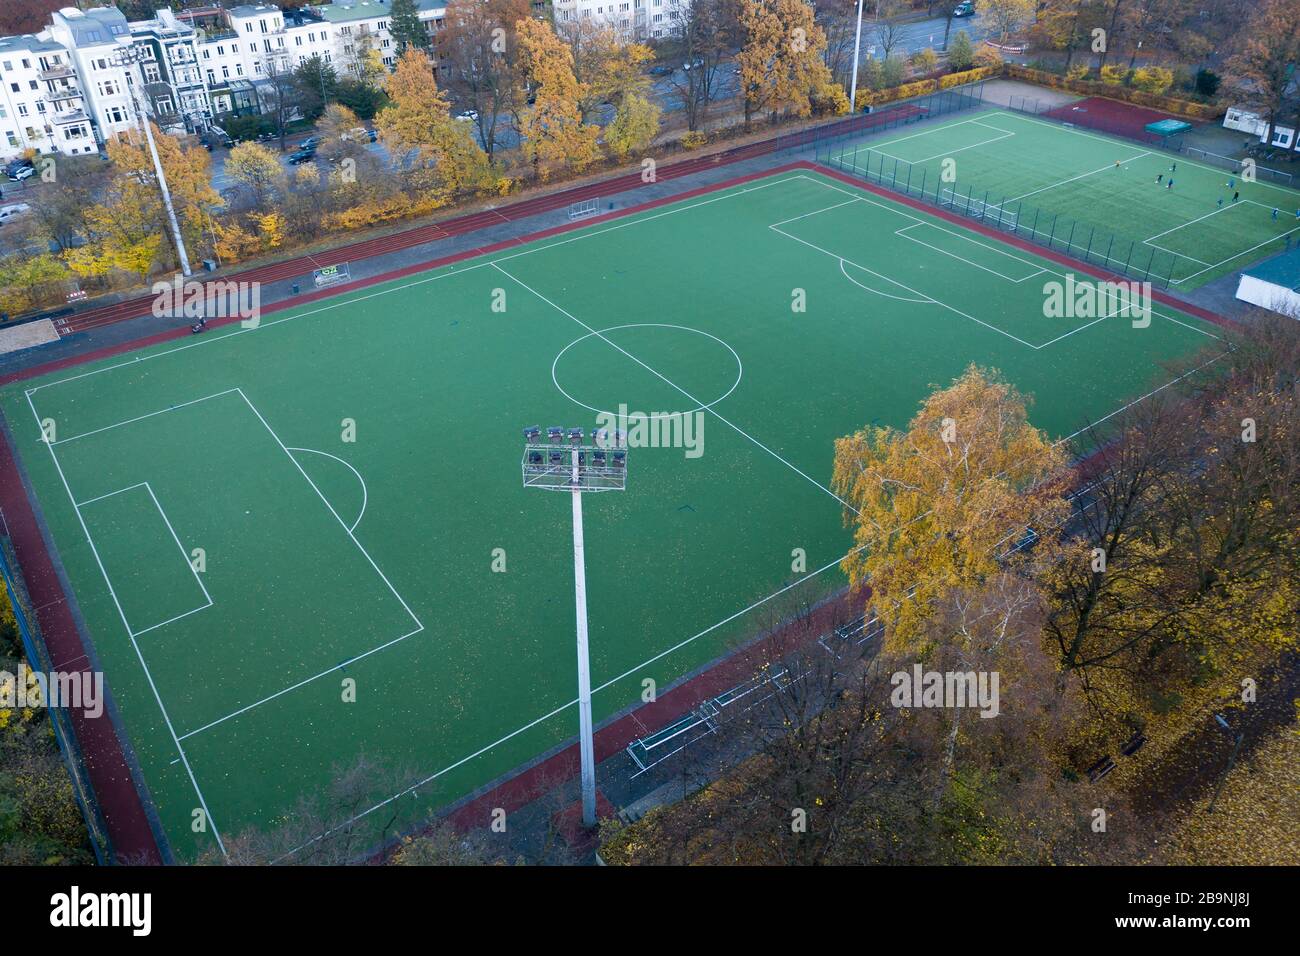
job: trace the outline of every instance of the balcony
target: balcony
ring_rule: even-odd
[[[53,81],[61,79],[71,79],[75,77],[75,73],[70,65],[59,65],[46,70],[46,69],[38,71],[38,79],[45,81]]]

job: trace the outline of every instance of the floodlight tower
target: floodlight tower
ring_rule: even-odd
[[[147,60],[145,47],[121,46],[112,59],[113,65],[124,68],[128,72],[127,83],[131,96],[131,102],[141,121],[175,244],[182,273],[186,278],[192,274],[187,252],[177,218],[163,168],[152,132],[148,108],[143,100],[140,88],[144,82],[141,65]],[[138,87],[134,81],[138,72],[141,81]]]
[[[572,500],[578,691],[583,825],[591,829],[596,823],[595,773],[583,534],[582,499],[583,492],[624,491],[626,478],[626,435],[618,430],[601,429],[593,434],[593,445],[584,444],[584,431],[580,428],[548,427],[545,442],[537,425],[523,429],[525,445],[522,467],[524,487],[569,492]]]

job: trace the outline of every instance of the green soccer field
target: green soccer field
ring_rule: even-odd
[[[1008,111],[991,110],[877,140],[847,139],[824,150],[823,159],[834,167],[917,194],[922,190],[962,211],[970,210],[1061,249],[1134,275],[1149,272],[1153,281],[1187,291],[1278,251],[1300,234],[1300,191],[1261,181],[1243,182],[1240,175],[1191,161],[1174,153]]]
[[[552,238],[269,316],[255,330],[233,325],[5,386],[0,397],[4,414],[173,851],[185,859],[250,826],[271,827],[360,754],[414,772],[415,788],[394,800],[408,815],[445,805],[574,735],[576,727],[570,501],[521,487],[522,425],[595,425],[595,410],[703,411],[703,454],[690,458],[682,448],[631,448],[626,492],[587,497],[586,553],[596,721],[638,702],[646,678],[662,689],[755,631],[779,588],[810,598],[842,586],[837,563],[852,541],[829,485],[833,440],[871,422],[904,425],[933,384],[949,382],[971,362],[996,367],[1033,398],[1032,421],[1062,439],[1168,383],[1161,363],[1216,344],[1218,328],[1159,306],[1147,328],[1123,318],[1044,319],[1043,282],[1061,278],[1063,267],[799,167]],[[792,573],[793,549],[807,552],[807,573]],[[204,811],[213,828],[193,834],[194,811]],[[344,701],[344,680],[355,680],[356,702]]]

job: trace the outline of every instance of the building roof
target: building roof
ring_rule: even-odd
[[[1300,292],[1300,246],[1243,271],[1243,274],[1252,278],[1293,291]]]
[[[337,23],[368,19],[385,16],[391,14],[391,0],[336,0],[331,3],[313,6],[312,9],[328,22]],[[416,0],[416,7],[421,12],[443,10],[446,6],[446,0]]]
[[[84,11],[64,7],[57,13],[69,27],[73,45],[80,47],[99,45],[113,42],[116,38],[129,36],[130,30],[126,17],[114,7],[99,7]]]
[[[31,52],[64,51],[63,45],[51,40],[32,35],[0,37],[0,52],[23,50]]]

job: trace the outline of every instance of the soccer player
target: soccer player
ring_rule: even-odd
[[[1158,173],[1156,180],[1156,184],[1161,184],[1163,177],[1164,173]]]
[[[1278,208],[1274,207],[1272,210],[1271,217],[1273,221],[1278,221]]]
[[[1172,175],[1166,183],[1166,189],[1171,190],[1174,184],[1174,180]]]
[[[1239,191],[1234,191],[1233,197],[1232,200],[1234,203],[1238,200],[1239,196]]]

